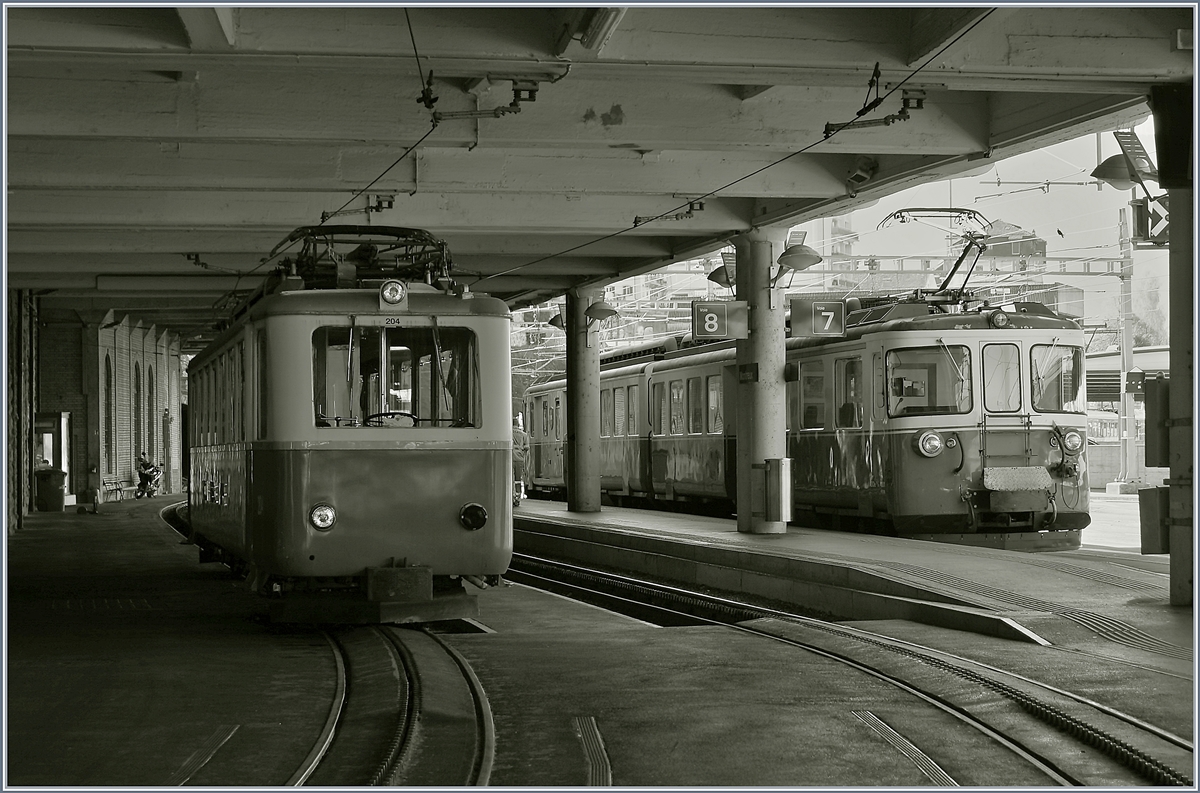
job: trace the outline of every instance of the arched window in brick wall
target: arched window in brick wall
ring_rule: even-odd
[[[147,389],[147,402],[148,406],[147,413],[147,450],[152,462],[156,461],[157,453],[156,434],[158,417],[157,410],[157,385],[153,365],[148,365],[146,381]]]
[[[144,450],[142,429],[143,425],[142,406],[141,378],[140,365],[135,361],[133,372],[132,416],[133,426],[133,446],[132,453],[135,457]]]
[[[105,358],[104,403],[103,411],[104,421],[104,430],[105,470],[107,474],[115,474],[114,436],[113,427],[114,420],[113,375],[111,357],[106,353]]]

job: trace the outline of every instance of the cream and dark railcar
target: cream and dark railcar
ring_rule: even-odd
[[[190,523],[203,560],[221,561],[248,575],[254,590],[279,597],[272,607],[275,619],[334,622],[415,622],[473,616],[476,606],[462,584],[491,585],[508,567],[512,546],[509,312],[504,302],[457,288],[449,276],[449,259],[441,242],[417,230],[362,227],[308,227],[296,231],[280,245],[303,245],[218,339],[190,363]]]

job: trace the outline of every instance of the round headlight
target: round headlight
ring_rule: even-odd
[[[1010,326],[1011,320],[1008,314],[1000,310],[998,310],[991,313],[988,318],[991,325],[996,328],[1006,328]]]
[[[460,522],[467,529],[473,531],[480,529],[486,524],[488,517],[486,509],[480,504],[476,503],[471,503],[464,506],[460,512]]]
[[[943,438],[940,433],[934,430],[925,430],[916,437],[915,444],[916,450],[921,454],[930,458],[938,456],[943,450],[945,443]]]
[[[1083,446],[1083,438],[1079,432],[1075,430],[1068,430],[1063,436],[1063,446],[1065,450],[1071,453],[1077,453]]]
[[[314,528],[323,531],[327,531],[332,528],[336,520],[336,512],[332,506],[325,504],[319,504],[314,506],[310,513],[310,521]]]
[[[395,280],[388,280],[381,286],[381,296],[384,302],[393,305],[400,303],[404,299],[405,293],[405,287],[402,282]]]

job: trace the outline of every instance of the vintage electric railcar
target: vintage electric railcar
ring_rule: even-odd
[[[1037,303],[1017,303],[1003,308],[950,306],[943,296],[916,294],[907,299],[886,301],[849,313],[845,338],[788,338],[786,355],[787,449],[792,462],[794,519],[798,524],[1010,548],[1061,549],[1079,547],[1081,530],[1089,523],[1083,334],[1077,323]],[[720,342],[601,363],[602,491],[615,502],[691,503],[736,510],[736,375],[734,343]],[[531,429],[531,483],[535,493],[555,494],[563,491],[564,381],[532,386],[525,396],[526,426]]]
[[[222,561],[247,574],[254,590],[279,596],[272,609],[276,619],[345,622],[411,622],[471,616],[476,606],[462,582],[487,585],[507,569],[512,548],[509,312],[504,302],[455,287],[444,243],[422,231],[396,228],[337,226],[300,228],[271,254],[301,246],[242,308],[228,329],[189,365],[190,439],[189,519],[202,560]]]

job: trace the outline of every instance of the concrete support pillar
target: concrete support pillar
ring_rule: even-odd
[[[736,358],[738,369],[737,415],[737,525],[739,533],[786,533],[786,521],[767,520],[765,460],[786,458],[786,387],[784,377],[785,353],[785,316],[782,295],[770,285],[777,270],[776,259],[783,250],[787,230],[772,232],[757,230],[735,237],[736,260],[736,296],[749,304],[749,338],[736,341]]]
[[[1194,256],[1193,191],[1189,189],[1169,189],[1170,224],[1169,277],[1170,341],[1169,426],[1168,433],[1170,469],[1169,492],[1170,604],[1190,607],[1193,602],[1193,565],[1194,561],[1193,468],[1194,324]]]
[[[595,328],[589,329],[585,312],[596,296],[591,291],[571,290],[567,295],[564,321],[567,334],[566,354],[567,426],[565,457],[568,510],[576,512],[600,512],[600,421],[599,388],[600,382],[598,333]]]

